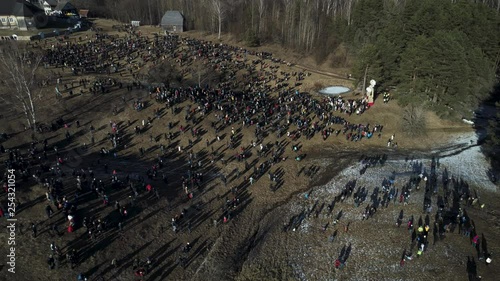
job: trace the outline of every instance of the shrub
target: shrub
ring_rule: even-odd
[[[409,105],[404,108],[402,122],[402,131],[409,136],[413,136],[426,134],[426,130],[427,128],[425,112],[423,108],[418,106],[413,105]]]
[[[260,39],[258,35],[253,31],[248,31],[246,35],[246,42],[248,47],[256,47],[260,46]]]
[[[313,85],[313,90],[317,92],[324,88],[324,87],[323,83],[317,81],[317,83],[316,81]]]

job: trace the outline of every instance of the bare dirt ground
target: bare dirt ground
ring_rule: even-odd
[[[166,155],[167,165],[160,171],[168,175],[168,185],[158,178],[151,183],[160,190],[160,199],[141,190],[138,201],[132,202],[129,190],[115,190],[109,194],[110,200],[128,206],[129,217],[120,232],[115,223],[102,235],[91,241],[82,226],[73,233],[65,232],[65,220],[60,212],[48,220],[44,211],[46,205],[45,190],[30,179],[18,182],[16,196],[22,203],[16,214],[18,219],[16,275],[9,274],[3,262],[0,273],[7,280],[75,280],[78,273],[86,273],[90,280],[140,280],[132,274],[133,259],[152,258],[153,265],[145,280],[467,280],[465,265],[468,256],[476,255],[466,238],[456,233],[447,234],[445,239],[430,247],[422,257],[399,267],[401,252],[410,245],[408,231],[394,226],[399,211],[403,208],[405,221],[411,213],[417,217],[422,214],[422,192],[413,194],[409,206],[394,204],[381,210],[371,220],[361,221],[361,207],[355,208],[350,199],[336,205],[331,215],[327,214],[326,207],[317,215],[308,216],[296,231],[283,232],[283,225],[300,212],[330,202],[347,180],[358,179],[359,184],[371,189],[393,170],[403,173],[407,167],[403,159],[407,155],[416,155],[426,163],[444,147],[451,153],[466,147],[467,139],[458,145],[449,141],[473,130],[463,124],[439,120],[435,114],[428,112],[429,132],[426,136],[410,138],[400,134],[400,118],[402,109],[394,102],[378,103],[363,115],[346,117],[350,122],[384,124],[383,137],[355,143],[333,135],[324,142],[319,135],[310,140],[299,140],[306,158],[294,162],[289,139],[277,140],[287,145],[287,160],[270,168],[273,173],[280,175],[283,184],[274,192],[269,188],[270,180],[265,175],[250,186],[244,179],[252,173],[251,169],[246,170],[243,162],[231,161],[209,165],[208,155],[212,148],[227,159],[237,151],[227,151],[224,139],[206,148],[204,139],[215,140],[215,133],[209,129],[214,116],[206,116],[200,126],[207,129],[202,141],[194,144],[193,149],[204,163],[205,185],[196,191],[192,200],[186,198],[181,183],[188,157],[187,152],[180,153],[174,148],[179,145],[187,146],[189,136],[177,136]],[[57,145],[67,160],[62,169],[69,175],[74,168],[93,168],[97,177],[109,182],[111,175],[103,170],[104,162],[122,178],[127,174],[142,173],[150,167],[159,152],[159,144],[168,145],[163,137],[158,143],[150,141],[150,136],[159,137],[166,133],[168,122],[184,124],[183,116],[167,111],[161,119],[153,121],[151,128],[141,136],[133,136],[133,128],[163,104],[155,104],[144,90],[127,91],[123,89],[104,94],[92,95],[88,93],[57,100],[50,85],[40,97],[40,119],[48,122],[60,116],[71,125],[69,130],[75,137],[71,143],[65,144],[63,130],[36,136],[40,139],[48,138],[50,146]],[[485,188],[484,176],[467,176],[481,172],[487,163],[469,160],[467,171],[458,172],[462,160],[447,161],[445,156],[442,164],[472,183],[479,191],[484,208],[468,208],[479,232],[486,235],[491,253],[498,252],[499,242],[494,239],[500,235],[498,195],[489,183]],[[26,150],[32,132],[24,130],[22,115],[4,106],[0,128],[13,136],[2,144],[7,148]],[[100,147],[109,147],[107,136],[110,121],[122,124],[127,134],[127,149],[121,151],[117,158],[99,156]],[[52,241],[64,252],[76,248],[80,253],[80,263],[73,270],[64,259],[58,269],[49,270],[46,262]],[[86,204],[79,206],[79,214],[87,216],[93,215],[115,221],[117,212],[112,205],[104,208],[101,199],[89,197]],[[300,91],[311,91],[315,84],[352,86],[352,81],[313,72],[304,82]],[[221,222],[221,209],[227,198],[232,199],[231,188],[239,186],[240,204],[227,224]],[[359,174],[361,156],[388,154],[390,162],[383,167],[370,168],[363,176]],[[333,263],[341,248],[351,242],[352,252],[344,269],[335,271]],[[495,264],[489,267],[480,262],[477,270],[484,280],[494,280],[499,272]],[[178,233],[173,232],[169,222],[184,209],[188,211]],[[83,143],[90,144],[88,129],[91,123],[97,129],[95,145],[86,150],[80,149]],[[235,126],[242,134],[242,145],[250,145],[252,138],[251,130]],[[324,233],[321,228],[341,210],[344,214],[336,226],[330,225]],[[146,108],[139,112],[132,109],[132,100],[138,98],[148,102]],[[117,23],[98,19],[97,26],[116,34],[110,27]],[[399,148],[386,148],[387,139],[395,133]],[[75,181],[67,177],[64,191],[70,193],[75,187]],[[39,232],[36,238],[31,237],[30,222],[37,223]],[[248,162],[258,165],[263,159],[257,158],[255,148]],[[66,70],[63,74],[63,84],[76,79]],[[152,27],[140,27],[146,36],[159,31]],[[51,224],[58,224],[62,235],[57,235],[50,231]],[[181,249],[188,241],[193,246],[190,252],[182,254]],[[214,37],[189,32],[187,35],[208,40]],[[339,234],[333,242],[328,242],[328,237],[336,228]],[[7,231],[1,231],[0,238],[2,245],[7,242]],[[178,263],[180,256],[188,260],[185,269]],[[143,157],[139,155],[139,147],[149,150]],[[229,179],[226,185],[220,180],[222,173]],[[239,178],[233,173],[236,168],[243,172]],[[7,248],[2,246],[1,256],[5,258]],[[116,105],[119,113],[113,116],[112,108]],[[342,231],[346,223],[350,223],[348,232]],[[275,135],[265,140],[274,144]],[[118,260],[117,266],[110,265],[113,258]],[[3,217],[0,226],[4,230],[6,222]],[[277,57],[287,57],[290,53],[284,52]],[[271,46],[273,53],[280,52],[275,46]],[[76,129],[76,119],[83,125]],[[322,71],[337,73],[333,68]],[[220,134],[231,134],[229,128]],[[2,155],[2,164],[8,155]],[[117,78],[125,81],[131,77]],[[401,176],[401,184],[407,179]],[[469,159],[465,154],[456,154]]]

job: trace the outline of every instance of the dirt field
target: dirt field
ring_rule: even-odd
[[[428,134],[414,139],[401,134],[401,108],[393,101],[386,104],[378,102],[364,114],[346,117],[352,123],[384,124],[383,137],[359,142],[346,141],[342,136],[331,136],[325,142],[318,134],[311,140],[299,139],[304,159],[295,162],[290,139],[271,135],[265,141],[272,144],[278,141],[286,147],[284,156],[288,159],[271,167],[271,172],[279,177],[279,183],[271,182],[265,174],[252,185],[245,181],[252,173],[252,168],[246,169],[244,163],[228,159],[238,151],[228,149],[224,137],[219,143],[210,125],[216,119],[212,114],[205,117],[198,126],[206,131],[192,149],[203,163],[204,187],[195,190],[193,199],[188,200],[181,185],[181,177],[185,176],[189,151],[179,152],[177,146],[188,146],[189,136],[181,135],[173,141],[165,156],[166,162],[160,173],[168,176],[168,185],[159,177],[150,181],[159,191],[160,199],[142,189],[137,200],[133,200],[129,189],[116,189],[109,192],[110,206],[104,207],[101,199],[86,195],[86,203],[78,206],[78,215],[105,218],[110,222],[109,229],[92,240],[81,225],[71,234],[65,230],[66,220],[59,211],[50,220],[45,216],[46,188],[38,185],[31,178],[17,181],[16,196],[22,204],[17,208],[16,257],[16,274],[7,273],[8,266],[2,261],[0,275],[2,280],[77,280],[78,273],[84,273],[92,280],[139,280],[132,269],[135,259],[142,261],[149,257],[152,262],[151,268],[143,280],[467,280],[466,264],[468,255],[478,258],[466,238],[456,232],[446,234],[446,238],[429,248],[422,257],[407,262],[403,268],[399,266],[401,254],[411,243],[405,227],[409,215],[422,216],[422,191],[416,192],[408,206],[393,204],[381,210],[370,220],[361,221],[362,206],[357,209],[350,199],[336,205],[331,215],[324,209],[307,217],[296,231],[283,232],[283,227],[291,218],[304,210],[315,212],[323,203],[329,204],[348,180],[359,179],[360,184],[372,189],[393,169],[404,172],[404,158],[409,155],[416,155],[427,162],[439,147],[447,146],[454,137],[473,129],[463,124],[440,120],[434,113],[428,113]],[[168,132],[167,123],[184,124],[183,114],[173,114],[167,109],[161,119],[155,119],[147,132],[140,135],[133,135],[133,128],[163,105],[150,98],[145,90],[118,89],[106,94],[64,95],[63,99],[56,99],[53,86],[47,86],[39,97],[40,119],[48,123],[61,116],[70,126],[68,130],[74,137],[70,143],[65,142],[64,129],[35,135],[38,140],[48,139],[50,146],[56,145],[66,161],[61,167],[68,176],[75,169],[92,169],[97,178],[109,183],[112,169],[123,179],[127,174],[144,174],[160,153],[160,144],[169,145],[163,136]],[[479,233],[484,233],[494,261],[488,268],[483,261],[478,261],[478,274],[485,280],[495,280],[500,272],[495,263],[500,244],[495,238],[500,236],[498,194],[475,186],[479,191],[483,209],[476,207],[467,209]],[[12,136],[2,144],[6,149],[28,150],[32,132],[23,129],[25,121],[20,113],[3,105],[0,131]],[[320,70],[338,75],[324,75],[312,72],[299,90],[311,92],[315,84],[352,86],[352,81],[340,78],[345,71],[324,66]],[[100,148],[110,146],[107,138],[110,120],[125,128],[127,148],[120,151],[117,157],[99,155]],[[65,253],[71,249],[79,250],[79,263],[73,270],[64,258],[58,268],[50,270],[46,264],[52,241]],[[359,175],[359,160],[363,155],[374,156],[385,154],[396,164],[370,168],[364,176]],[[228,222],[224,224],[222,208],[232,196],[234,187],[238,187],[239,203]],[[344,269],[336,270],[333,265],[341,247],[352,243],[352,252]],[[115,201],[127,207],[129,214],[121,232],[118,228]],[[241,146],[250,146],[253,139],[252,129],[239,126],[234,127],[242,135]],[[172,232],[171,219],[183,211],[185,213],[178,233]],[[115,34],[121,34],[110,27],[117,23],[98,19],[95,25]],[[64,192],[72,195],[77,182],[69,176],[64,180]],[[312,65],[312,59],[283,51],[279,56],[305,60],[303,65]],[[132,108],[132,100],[139,98],[148,103],[140,113]],[[257,146],[248,160],[251,166],[260,164],[264,159],[257,157]],[[96,144],[91,146],[88,130],[91,124],[96,128]],[[67,69],[63,74],[62,83],[71,83],[75,78]],[[399,148],[387,148],[387,139],[394,134]],[[209,165],[212,150],[225,160]],[[402,208],[404,212],[403,226],[396,228],[395,222]],[[152,27],[140,27],[144,35],[151,35],[159,30]],[[344,214],[335,227],[330,221],[341,209]],[[1,245],[7,245],[8,231],[1,231],[0,236]],[[196,32],[185,35],[210,40],[214,38]],[[32,237],[30,223],[38,224],[37,238]],[[327,237],[338,229],[338,237],[331,243]],[[54,224],[59,225],[60,236],[49,228]],[[189,252],[181,251],[188,241],[192,247]],[[282,66],[287,72],[304,68]],[[2,246],[1,257],[7,257],[7,246]],[[3,169],[8,156],[4,153],[1,157]],[[241,43],[224,37],[227,42],[236,45]],[[125,83],[131,76],[116,77]],[[231,128],[226,128],[220,135],[229,135]],[[0,228],[6,229],[6,220],[2,218]],[[330,225],[325,232],[320,229],[329,221]],[[141,147],[147,151],[143,157],[138,151]],[[222,183],[221,175],[227,176],[227,184]],[[280,51],[275,46],[271,46],[273,54]],[[119,112],[115,115],[111,112],[115,105]],[[208,148],[205,143],[206,138],[212,142]],[[89,31],[74,37],[93,34]],[[184,268],[179,261],[182,257],[185,261]],[[78,129],[75,124],[78,119],[81,125]],[[55,162],[55,156],[50,155],[51,162]],[[150,141],[151,136],[161,141]],[[2,204],[7,196],[2,193]],[[82,150],[83,143],[90,146]],[[243,172],[237,176],[235,169]]]

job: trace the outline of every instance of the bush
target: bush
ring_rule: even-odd
[[[256,47],[260,46],[260,39],[258,35],[253,31],[248,31],[246,35],[246,42],[248,47]]]
[[[325,87],[324,84],[323,84],[320,82],[315,82],[313,85],[313,90],[316,92],[318,92]]]
[[[421,107],[413,105],[409,105],[404,108],[403,115],[402,124],[402,131],[409,136],[424,135],[426,134],[427,127],[425,113],[424,109]]]
[[[165,62],[163,62],[148,70],[147,77],[148,82],[153,83],[164,83],[168,87],[172,81],[178,77],[180,74],[182,78],[182,76],[178,71],[175,66],[171,65],[172,64]]]

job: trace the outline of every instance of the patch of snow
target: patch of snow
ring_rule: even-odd
[[[307,235],[319,235],[320,240],[299,239],[295,252],[303,253],[304,249],[309,253],[313,253],[314,263],[309,256],[296,259],[291,266],[298,280],[328,280],[333,277],[342,280],[423,280],[432,276],[432,272],[440,270],[437,265],[423,262],[403,268],[398,264],[404,245],[399,236],[405,232],[404,226],[389,239],[373,236],[377,239],[368,241],[365,236],[351,235],[351,231],[356,231],[357,225],[361,223],[369,225],[387,227],[394,225],[401,209],[404,209],[403,225],[413,210],[421,208],[424,192],[415,190],[410,194],[409,207],[399,203],[397,198],[390,203],[391,208],[380,208],[374,217],[361,222],[363,212],[375,187],[381,188],[383,179],[395,174],[395,186],[399,189],[408,182],[412,174],[421,170],[429,172],[432,160],[429,156],[424,158],[410,160],[388,159],[385,164],[367,168],[364,174],[359,174],[365,165],[358,161],[343,170],[327,184],[313,188],[310,192],[300,194],[295,202],[289,205],[289,215],[297,215],[304,211],[308,213],[318,201],[318,204],[310,216],[306,216],[298,229],[302,233],[307,232]],[[455,140],[446,147],[431,151],[430,155],[435,155],[440,163],[437,165],[438,187],[441,193],[443,171],[447,168],[449,177],[461,178],[473,188],[482,188],[490,190],[499,190],[490,180],[486,172],[490,169],[490,165],[477,144],[477,135],[472,132],[456,136]],[[355,191],[362,186],[369,192],[365,202],[356,208],[352,196],[341,203],[337,203],[329,215],[326,208],[348,183],[356,179]],[[350,244],[352,248],[346,267],[341,270],[335,270],[332,266],[342,247]],[[434,252],[436,248],[430,248],[426,253],[450,259],[459,255],[446,248],[439,252]],[[333,242],[328,240],[334,230],[339,230],[338,236]],[[343,232],[343,228],[348,222],[352,223],[348,234]],[[335,225],[333,220],[341,210],[342,214],[340,221]],[[376,261],[389,257],[392,263],[386,264]],[[409,271],[416,276],[399,279],[399,273],[409,276]],[[329,225],[323,236],[320,230],[328,221]],[[314,214],[322,204],[323,208],[318,218]],[[366,263],[361,260],[366,257],[372,257],[373,261]],[[287,249],[295,248],[290,242]],[[386,276],[389,267],[390,278]],[[329,254],[316,254],[325,251]],[[306,194],[310,195],[308,199],[304,199]]]
[[[462,121],[467,124],[472,125],[475,123],[471,120],[465,119],[467,118],[462,118]]]
[[[300,231],[306,233],[308,232],[311,225],[310,226],[310,221],[306,219],[304,219],[301,224],[300,227]]]
[[[472,186],[479,187],[492,191],[497,191],[498,187],[490,181],[486,172],[491,168],[490,164],[483,153],[482,153],[479,145],[477,145],[478,141],[478,137],[474,131],[469,133],[463,134],[457,137],[453,143],[453,145],[457,148],[451,151],[442,152],[438,150],[435,151],[440,158],[440,163],[448,167],[449,170],[452,174],[462,178],[472,185]]]
[[[478,138],[474,132],[458,135],[447,149],[437,149],[431,152],[438,157],[441,171],[447,168],[450,176],[461,178],[468,182],[473,187],[478,187],[486,189],[490,191],[497,191],[498,187],[489,180],[487,172],[491,167],[488,161],[477,144]],[[402,178],[405,182],[412,173],[412,164],[421,162],[424,167],[430,167],[431,159],[414,159],[413,161],[397,160],[387,160],[384,165],[377,164],[377,166],[368,168],[364,174],[360,176],[360,171],[364,166],[360,161],[354,164],[341,171],[338,176],[333,179],[328,183],[314,190],[311,194],[310,201],[328,194],[337,194],[351,180],[356,179],[356,187],[361,186],[371,189],[378,185],[381,187],[382,180],[389,177],[393,171],[396,172],[396,182]]]

